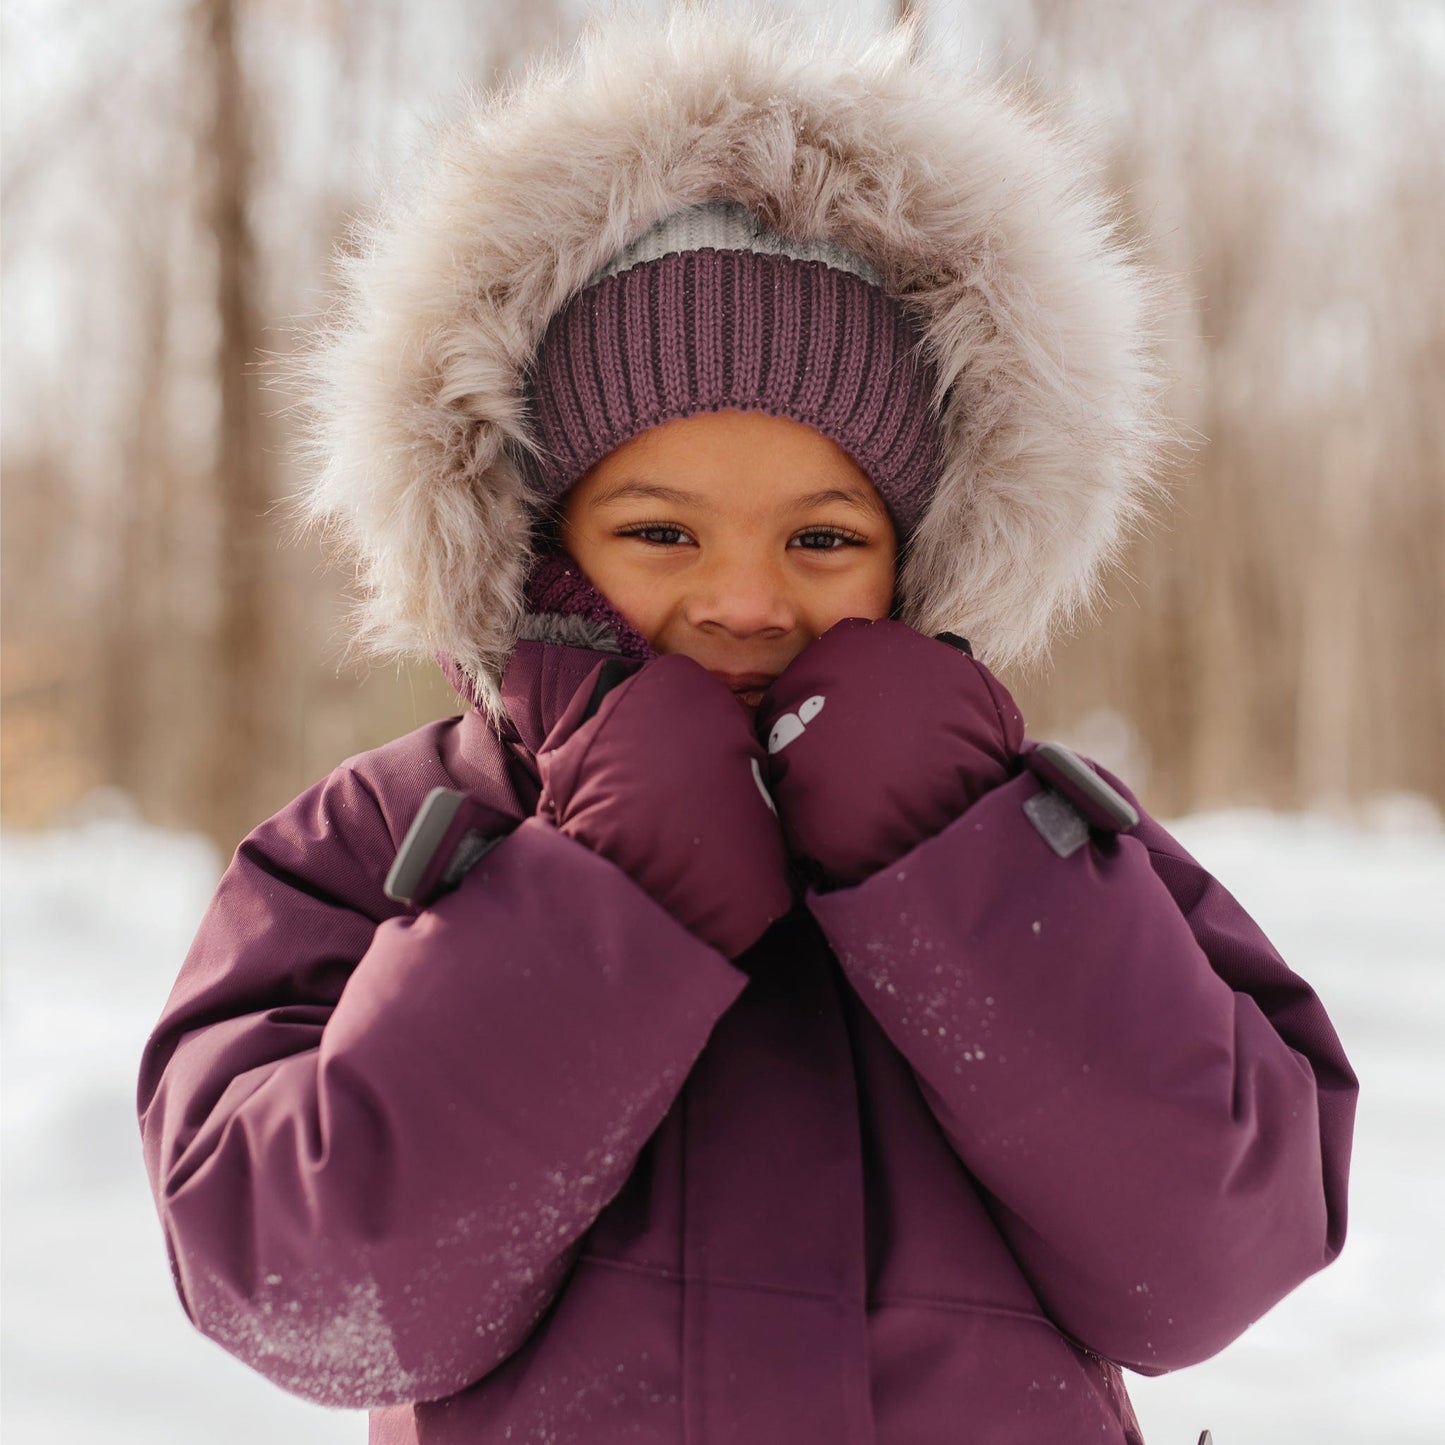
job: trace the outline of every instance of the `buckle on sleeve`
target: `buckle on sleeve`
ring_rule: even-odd
[[[459,884],[464,876],[510,830],[504,825],[499,833],[497,815],[463,792],[438,786],[429,792],[402,842],[383,887],[387,898],[422,908]]]

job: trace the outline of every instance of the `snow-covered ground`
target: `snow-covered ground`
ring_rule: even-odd
[[[150,830],[115,815],[61,832],[3,838],[3,1048],[4,1090],[3,1421],[7,1445],[251,1445],[258,1440],[313,1445],[366,1440],[365,1414],[324,1410],[287,1396],[192,1330],[174,1296],[140,1157],[132,1094],[138,1058],[218,874],[219,860],[197,839]],[[1340,1261],[1297,1291],[1216,1360],[1167,1378],[1130,1381],[1150,1445],[1193,1445],[1205,1425],[1218,1445],[1430,1445],[1445,1438],[1445,1063],[1445,833],[1428,809],[1394,808],[1368,826],[1244,812],[1194,817],[1173,825],[1181,840],[1239,897],[1325,1000],[1362,1080],[1349,1243]]]

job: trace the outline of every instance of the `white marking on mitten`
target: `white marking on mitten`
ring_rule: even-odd
[[[771,730],[768,743],[769,755],[778,753],[802,735],[807,724],[811,722],[823,708],[825,698],[821,695],[814,695],[803,702],[796,713],[785,713],[776,720]]]
[[[777,814],[777,808],[764,782],[759,762],[755,758],[750,760],[753,776],[764,801],[776,818]]]

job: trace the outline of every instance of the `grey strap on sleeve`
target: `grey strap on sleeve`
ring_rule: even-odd
[[[1112,833],[1129,830],[1139,822],[1138,812],[1121,794],[1071,750],[1058,742],[1045,742],[1025,747],[1023,761],[1046,786],[1024,802],[1023,808],[1031,823],[1059,857],[1068,858],[1088,841],[1091,827]]]

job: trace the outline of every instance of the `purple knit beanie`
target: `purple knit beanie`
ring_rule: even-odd
[[[548,501],[558,500],[596,463],[636,434],[673,419],[721,409],[760,410],[805,423],[837,443],[869,478],[888,507],[901,543],[908,538],[925,512],[939,477],[942,450],[931,402],[934,378],[917,326],[864,260],[831,243],[790,241],[764,228],[744,207],[731,202],[710,202],[666,217],[596,273],[551,321],[528,376],[527,397],[542,458],[528,458],[533,484]]]

